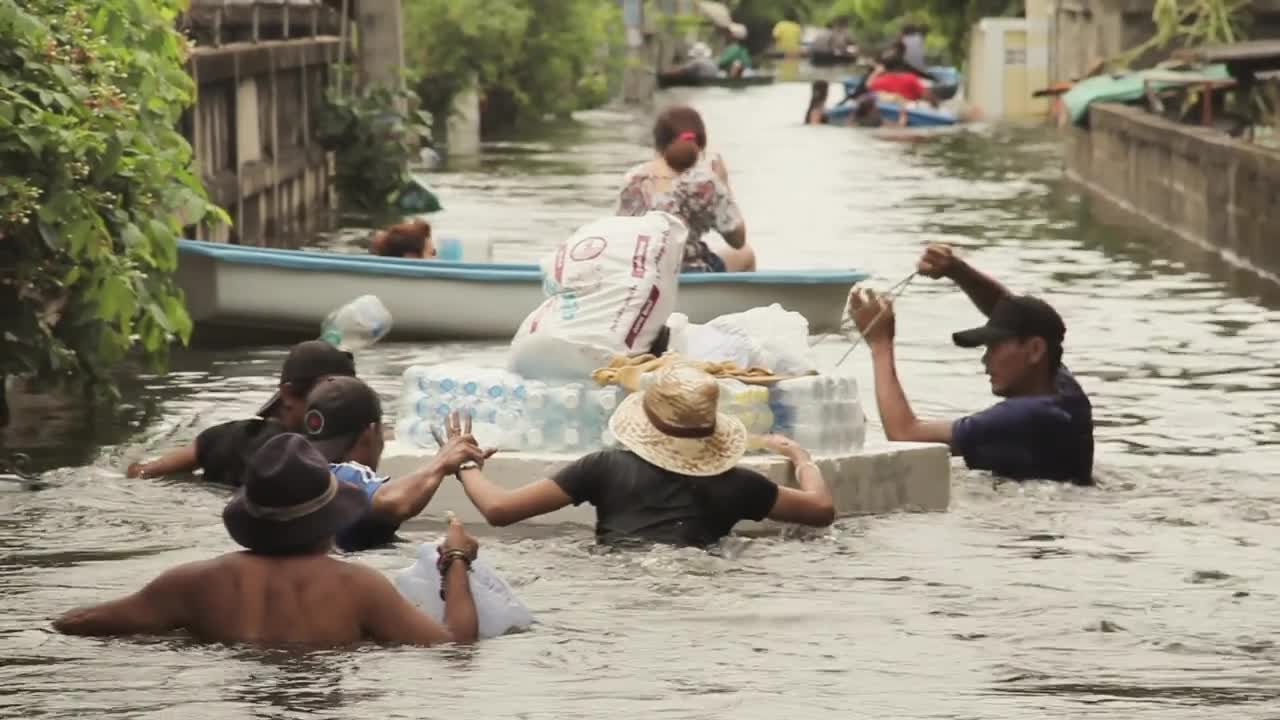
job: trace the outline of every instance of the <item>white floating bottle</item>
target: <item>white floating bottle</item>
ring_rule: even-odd
[[[372,345],[387,335],[392,327],[392,318],[390,312],[375,295],[363,295],[331,312],[322,323],[321,338],[344,350],[354,352]]]

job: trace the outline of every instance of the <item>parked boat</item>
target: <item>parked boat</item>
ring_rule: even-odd
[[[924,107],[907,109],[908,120],[907,127],[939,127],[955,125],[958,120],[953,114],[940,110]],[[837,124],[847,121],[854,109],[853,102],[843,102],[825,111],[829,123]],[[900,110],[900,104],[880,100],[878,106],[887,127],[894,124],[899,116]]]
[[[733,89],[772,84],[775,80],[775,75],[770,73],[763,73],[735,77],[727,77],[703,78],[686,75],[674,74],[658,74],[657,83],[659,88],[684,87],[721,87]]]
[[[329,311],[363,294],[376,294],[393,315],[393,340],[509,339],[529,312],[544,300],[540,267],[530,264],[472,263],[393,258],[325,252],[255,248],[182,239],[179,244],[178,283],[185,293],[187,308],[200,333],[245,340],[249,331],[296,335],[316,334]],[[808,318],[813,333],[835,331],[840,325],[849,288],[869,275],[860,270],[812,270],[808,271],[760,271],[748,273],[691,273],[682,275],[677,308],[695,323],[775,302]]]
[[[913,68],[915,73],[930,82],[935,97],[941,100],[948,100],[954,98],[959,89],[960,75],[957,68],[950,66],[931,66],[923,72]],[[854,75],[843,81],[846,96],[851,95],[859,89],[863,81],[863,75]]]

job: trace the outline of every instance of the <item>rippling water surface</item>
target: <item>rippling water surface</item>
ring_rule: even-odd
[[[798,127],[808,86],[787,84],[741,92],[706,90],[682,95],[704,112],[714,147],[724,153],[763,267],[868,267],[883,288],[906,275],[925,241],[946,241],[1017,289],[1048,295],[1068,319],[1068,362],[1093,398],[1098,425],[1098,489],[1003,483],[956,466],[951,512],[847,519],[818,539],[732,538],[716,553],[679,550],[608,554],[594,549],[589,529],[476,528],[489,555],[543,621],[535,631],[460,651],[380,650],[299,656],[193,645],[182,641],[97,641],[52,635],[47,619],[69,607],[131,590],[167,566],[232,549],[218,521],[226,493],[189,479],[126,482],[120,470],[129,460],[188,440],[203,426],[249,414],[269,391],[285,348],[180,352],[169,375],[129,378],[125,405],[113,413],[88,416],[74,405],[20,398],[4,444],[29,451],[43,476],[32,484],[0,481],[0,710],[5,717],[210,717],[474,718],[729,717],[1021,718],[1030,717],[1276,718],[1280,712],[1279,646],[1280,494],[1274,484],[1280,381],[1276,291],[1184,244],[1093,222],[1087,204],[1062,185],[1060,152],[1053,133],[992,127],[896,141],[846,129]],[[500,260],[534,260],[578,225],[609,210],[621,172],[648,156],[648,117],[603,110],[529,139],[490,143],[480,161],[437,176],[446,211],[432,220],[441,233],[493,239]],[[920,415],[953,416],[992,402],[977,354],[950,346],[947,334],[980,318],[950,284],[919,280],[899,300],[900,374]],[[392,344],[361,358],[361,374],[393,398],[399,371],[412,362],[467,355],[482,363],[501,357],[498,345],[432,346]],[[362,558],[390,572],[409,565],[415,548],[407,544]],[[410,538],[434,538],[444,507],[406,526]],[[865,348],[850,358],[869,394],[871,371]],[[818,352],[832,364],[844,347],[829,341]]]

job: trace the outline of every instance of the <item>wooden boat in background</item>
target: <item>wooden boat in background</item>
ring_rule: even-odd
[[[742,76],[737,78],[727,76],[711,78],[703,78],[673,74],[658,74],[657,79],[658,88],[684,87],[721,87],[735,89],[774,84],[776,75],[763,73]]]

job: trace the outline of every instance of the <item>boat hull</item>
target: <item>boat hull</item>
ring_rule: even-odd
[[[254,342],[260,337],[315,337],[327,313],[364,294],[376,294],[393,315],[392,340],[491,340],[512,338],[523,319],[545,299],[541,272],[536,265],[455,263],[303,251],[251,248],[181,240],[177,280],[200,338],[203,342]],[[815,334],[839,329],[849,288],[869,275],[863,271],[832,271],[728,273],[691,273],[682,275],[676,308],[698,324],[718,316],[776,303],[805,316]]]
[[[657,84],[659,88],[686,87],[720,87],[733,89],[772,84],[776,80],[773,74],[761,74],[732,78],[728,77],[706,78],[672,75],[658,75]]]

